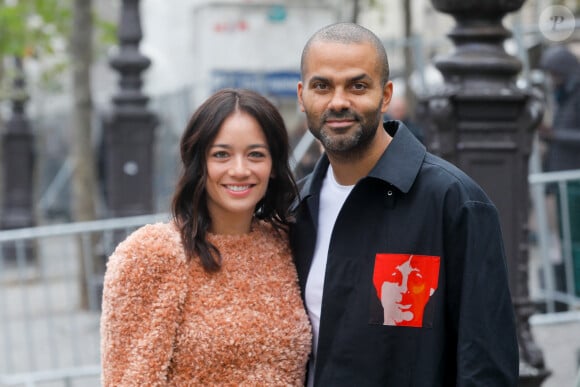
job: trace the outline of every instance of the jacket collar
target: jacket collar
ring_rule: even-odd
[[[424,145],[420,143],[408,128],[401,121],[388,121],[383,124],[385,129],[393,138],[391,142],[375,166],[371,171],[368,176],[374,178],[380,179],[393,186],[403,193],[408,193],[418,174],[426,154],[426,149]]]
[[[426,154],[426,149],[424,145],[419,142],[406,126],[401,121],[388,121],[383,124],[384,128],[393,138],[393,139],[375,166],[366,178],[374,178],[382,180],[395,187],[401,192],[408,193],[418,174]],[[329,160],[324,153],[316,164],[311,174],[305,178],[304,183],[300,192],[300,201],[319,193],[322,185],[323,180],[329,165]]]

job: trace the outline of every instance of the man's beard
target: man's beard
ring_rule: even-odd
[[[370,146],[376,134],[377,129],[381,121],[382,114],[379,105],[378,109],[363,117],[349,110],[339,113],[328,111],[324,113],[318,125],[309,120],[309,127],[314,136],[321,142],[324,148],[327,153],[339,158],[351,160],[360,158]],[[352,119],[357,127],[350,128],[348,133],[343,135],[334,134],[323,127],[327,119]]]

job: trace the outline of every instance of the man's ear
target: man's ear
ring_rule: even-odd
[[[299,81],[297,85],[297,94],[298,102],[300,106],[300,111],[303,112],[305,111],[303,104],[302,93],[303,89],[303,85],[302,81]]]
[[[387,81],[383,89],[383,100],[381,110],[382,113],[385,113],[387,110],[393,95],[393,85],[392,81]]]

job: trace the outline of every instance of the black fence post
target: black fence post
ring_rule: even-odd
[[[2,156],[3,176],[2,215],[0,225],[1,229],[13,229],[35,226],[35,220],[33,200],[34,194],[34,184],[33,184],[35,149],[33,132],[25,111],[26,102],[28,98],[22,59],[15,56],[14,61],[15,76],[11,92],[12,108],[12,115],[6,125],[5,131],[2,135],[2,143],[3,147]],[[3,251],[5,258],[12,259],[17,256],[15,249],[8,246]],[[26,257],[31,258],[32,246],[26,243]]]
[[[105,120],[104,135],[105,202],[108,208],[108,216],[116,217],[154,213],[153,181],[154,131],[157,124],[157,117],[146,108],[148,98],[141,91],[142,82],[141,73],[150,66],[150,60],[139,52],[139,43],[142,37],[139,10],[139,0],[123,0],[118,34],[120,46],[119,53],[110,60],[111,66],[120,73],[118,93],[112,98],[113,110]]]
[[[444,88],[439,92],[422,100],[423,119],[428,126],[426,135],[429,148],[435,153],[451,161],[469,174],[484,188],[496,205],[500,214],[508,263],[510,285],[516,313],[520,354],[520,386],[539,386],[550,373],[545,367],[542,351],[534,342],[528,321],[535,308],[529,297],[528,280],[528,261],[529,257],[528,230],[529,187],[527,179],[533,133],[543,114],[541,98],[534,90],[517,88],[515,79],[521,68],[521,61],[505,52],[502,42],[512,34],[503,25],[502,20],[506,14],[520,9],[525,0],[491,0],[479,1],[431,0],[436,10],[453,16],[457,24],[448,35],[456,49],[449,55],[436,59],[435,64],[444,77]]]

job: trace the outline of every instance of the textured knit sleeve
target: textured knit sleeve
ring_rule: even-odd
[[[453,256],[448,269],[452,296],[450,304],[457,330],[457,386],[493,386],[504,387],[517,385],[519,364],[514,311],[512,305],[508,281],[506,260],[498,214],[494,206],[484,202],[473,201],[465,204],[455,219],[449,243],[453,245]]]
[[[180,246],[170,236],[165,225],[150,225],[139,229],[119,245],[108,261],[104,284],[101,325],[102,386],[157,386],[166,384],[168,367],[172,356],[175,334],[180,318],[180,309],[186,293],[185,270],[185,263],[178,259]]]

